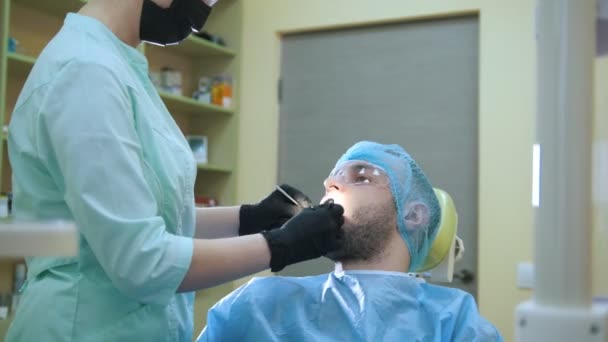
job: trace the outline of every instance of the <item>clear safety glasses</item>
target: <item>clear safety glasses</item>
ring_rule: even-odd
[[[350,161],[340,165],[332,170],[332,171],[325,182],[332,180],[351,185],[362,185],[385,186],[389,184],[389,178],[386,172],[381,168],[365,161]]]

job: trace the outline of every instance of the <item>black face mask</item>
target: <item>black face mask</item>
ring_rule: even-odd
[[[140,40],[159,45],[166,45],[177,44],[189,36],[193,30],[198,31],[202,30],[203,26],[207,19],[211,11],[211,7],[207,6],[202,0],[174,0],[169,8],[164,9],[150,0],[143,0],[142,12],[140,26]]]

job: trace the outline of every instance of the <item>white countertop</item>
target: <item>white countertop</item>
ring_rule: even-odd
[[[66,257],[78,255],[78,233],[75,225],[71,222],[63,221],[41,222],[13,222],[9,219],[2,219],[0,222],[0,258],[16,258],[34,256],[51,256]]]

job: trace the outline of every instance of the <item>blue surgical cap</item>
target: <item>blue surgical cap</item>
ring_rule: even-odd
[[[348,149],[344,155],[337,161],[336,167],[350,161],[365,161],[381,168],[388,174],[392,195],[397,211],[397,218],[398,230],[408,247],[410,255],[410,266],[409,271],[415,271],[423,265],[439,227],[441,210],[432,186],[423,172],[409,154],[401,146],[394,144],[388,145],[367,141],[357,143]],[[424,224],[416,227],[408,227],[406,222],[412,202],[425,205],[428,210],[429,217]]]

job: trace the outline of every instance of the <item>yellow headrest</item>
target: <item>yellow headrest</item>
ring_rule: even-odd
[[[416,272],[422,272],[430,270],[434,268],[442,262],[448,254],[448,253],[457,233],[457,213],[452,199],[448,193],[440,189],[435,188],[434,190],[441,208],[441,218],[438,231],[435,239],[432,245],[428,255],[424,263]]]

